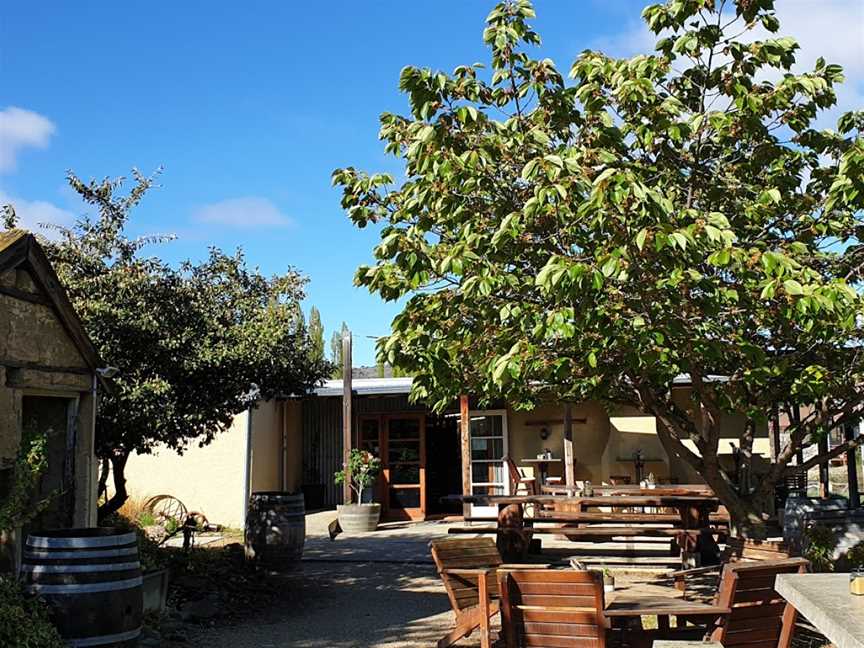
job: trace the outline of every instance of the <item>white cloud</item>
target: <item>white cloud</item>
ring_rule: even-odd
[[[259,197],[240,197],[228,199],[202,206],[194,212],[192,217],[195,222],[214,224],[240,228],[269,227],[284,227],[292,224],[292,219],[282,213],[276,205],[268,199]]]
[[[0,188],[0,205],[13,204],[18,220],[18,227],[40,234],[50,239],[58,238],[56,230],[43,227],[43,225],[52,224],[68,227],[75,223],[75,214],[46,201],[38,200],[32,201],[9,195]]]
[[[14,171],[17,165],[15,161],[20,150],[28,147],[43,149],[47,147],[50,137],[54,134],[56,127],[49,119],[35,112],[13,106],[0,111],[0,173]]]

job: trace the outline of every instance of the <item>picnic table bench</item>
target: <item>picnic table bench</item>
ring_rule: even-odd
[[[450,528],[451,533],[496,533],[499,550],[507,561],[523,560],[534,534],[551,534],[562,535],[574,540],[601,541],[625,537],[666,537],[676,542],[681,551],[683,561],[688,567],[697,561],[696,555],[710,563],[720,553],[713,536],[725,533],[723,529],[711,526],[711,513],[718,511],[719,499],[708,495],[690,495],[639,494],[580,497],[539,495],[525,496],[451,496],[446,499],[485,506],[498,506],[499,512],[496,527],[478,527]],[[656,515],[624,512],[616,513],[603,512],[600,519],[611,521],[612,527],[601,524],[590,526],[566,526],[581,521],[571,518],[572,514],[585,515],[585,509],[600,507],[656,507],[676,510],[678,520],[669,528],[657,527]],[[557,513],[547,516],[525,517],[524,510],[525,505],[532,505],[539,512],[546,506],[555,506],[565,504],[570,510],[556,520],[564,526],[550,527],[535,527],[535,522],[555,522]],[[655,519],[648,522],[649,515]]]

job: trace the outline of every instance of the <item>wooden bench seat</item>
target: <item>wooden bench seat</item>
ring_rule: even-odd
[[[676,514],[621,513],[587,512],[580,513],[556,512],[549,514],[541,514],[535,517],[524,519],[536,522],[565,524],[572,523],[634,524],[644,523],[680,525],[680,515]],[[467,517],[463,519],[467,523],[497,523],[497,518],[489,515],[484,517]],[[716,525],[728,524],[729,520],[728,515],[718,513],[709,515],[711,522]]]
[[[668,528],[640,526],[589,526],[587,527],[526,527],[526,530],[534,534],[562,535],[574,540],[592,540],[604,538],[625,537],[629,538],[644,537],[679,538],[686,535],[696,537],[704,531],[716,535],[725,535],[725,530],[713,527],[703,530],[686,530],[674,528]],[[478,526],[476,527],[452,527],[447,531],[451,534],[498,534],[498,526]]]

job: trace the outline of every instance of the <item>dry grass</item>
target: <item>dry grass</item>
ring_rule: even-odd
[[[117,513],[134,522],[138,522],[142,521],[142,514],[146,513],[144,506],[145,502],[150,498],[147,497],[129,497],[124,503]]]

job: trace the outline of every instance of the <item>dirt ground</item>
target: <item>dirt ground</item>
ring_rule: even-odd
[[[431,561],[428,544],[432,537],[447,536],[448,524],[431,522],[419,524],[385,525],[373,534],[341,535],[332,543],[327,534],[327,524],[335,517],[335,511],[307,515],[307,536],[304,558],[297,573],[282,576],[285,595],[273,605],[237,625],[204,630],[190,643],[195,646],[214,648],[327,648],[368,647],[391,648],[433,646],[451,627],[452,615],[447,597]],[[477,634],[459,642],[457,646],[480,646]],[[621,576],[622,582],[629,582],[633,577]]]

